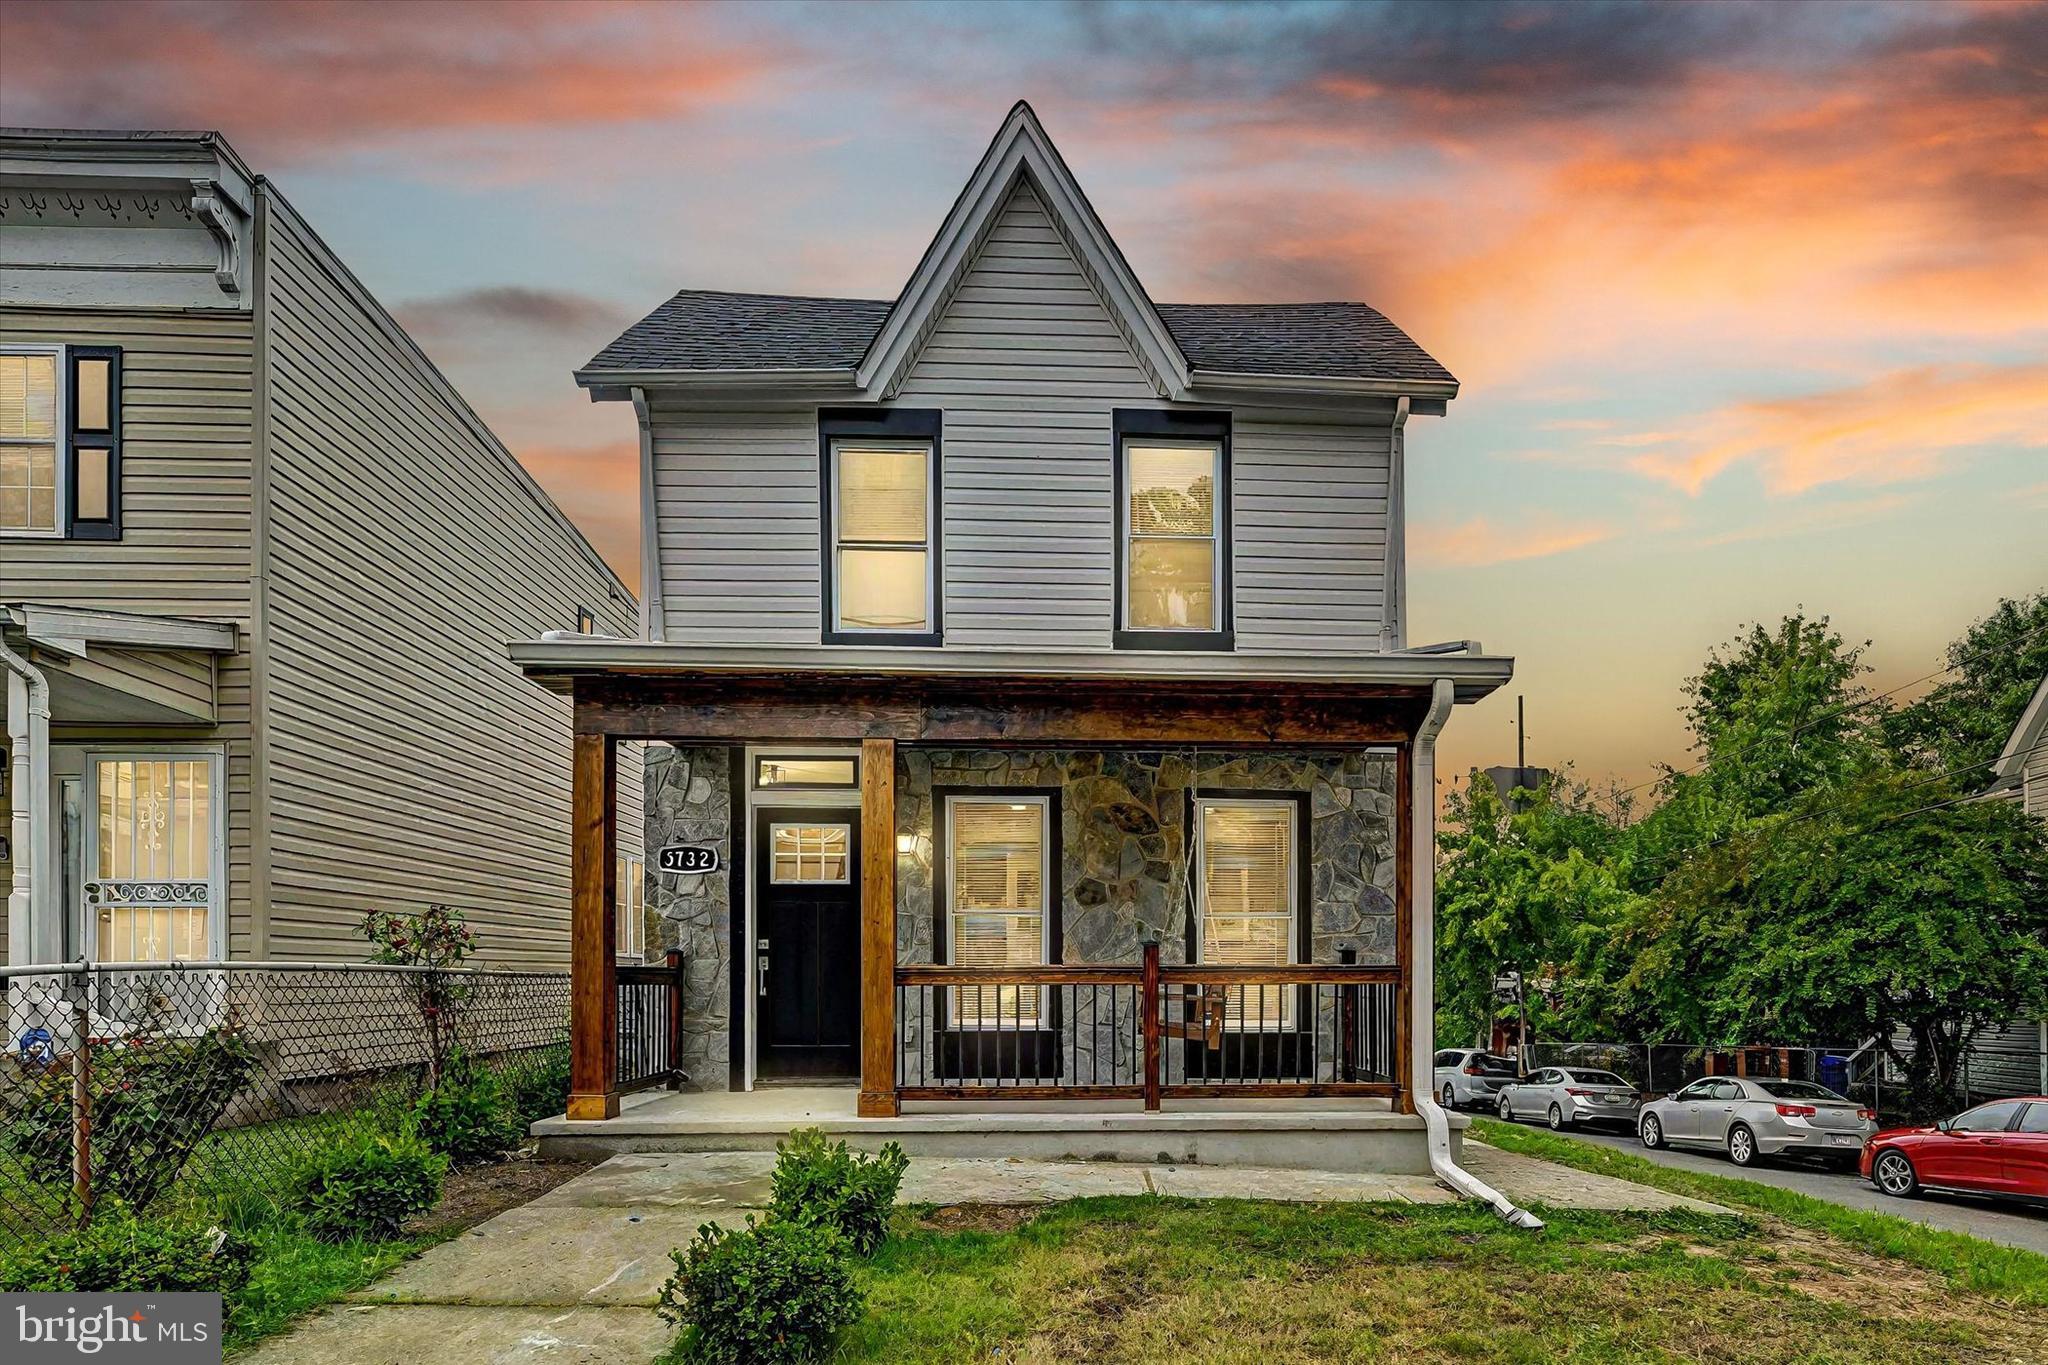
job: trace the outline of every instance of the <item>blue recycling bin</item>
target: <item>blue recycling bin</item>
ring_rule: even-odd
[[[1839,1055],[1827,1054],[1821,1057],[1819,1063],[1819,1083],[1839,1093],[1845,1093],[1848,1082],[1848,1058]]]

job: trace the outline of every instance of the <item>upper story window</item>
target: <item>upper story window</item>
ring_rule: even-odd
[[[120,350],[112,347],[63,347],[51,345],[0,348],[0,536],[118,540],[120,531]]]
[[[882,643],[934,645],[941,643],[939,569],[940,414],[921,410],[829,411],[821,413],[823,638],[825,643]]]
[[[1227,416],[1154,410],[1118,410],[1115,415],[1116,451],[1115,482],[1118,522],[1116,647],[1138,649],[1232,649],[1229,425]]]

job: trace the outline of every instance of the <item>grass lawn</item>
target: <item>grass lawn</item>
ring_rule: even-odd
[[[1886,1362],[2048,1359],[2048,1315],[1827,1237],[1744,1215],[1543,1211],[1548,1228],[1526,1235],[1473,1206],[1293,1204],[1119,1196],[1035,1208],[905,1210],[894,1236],[862,1272],[870,1309],[841,1339],[837,1360],[1258,1362],[1343,1360],[1536,1362],[1672,1360]]]
[[[1775,1218],[1804,1229],[1827,1234],[1854,1246],[1940,1274],[1960,1288],[2040,1308],[2048,1308],[2048,1256],[1929,1227],[1886,1214],[1847,1208],[1813,1197],[1748,1180],[1667,1167],[1628,1152],[1480,1117],[1474,1120],[1472,1135],[1498,1148]]]

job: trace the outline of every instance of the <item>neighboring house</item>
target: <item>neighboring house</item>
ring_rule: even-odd
[[[570,707],[529,686],[504,657],[505,642],[554,629],[636,634],[638,609],[625,587],[386,312],[273,187],[213,133],[10,131],[0,134],[0,657],[5,666],[8,778],[0,789],[0,891],[8,894],[6,962],[361,959],[361,913],[447,902],[466,911],[488,963],[560,967],[568,960]]]
[[[1968,1059],[1971,1092],[1986,1095],[2033,1093],[2048,1094],[2048,1018],[2015,1020],[1983,1031],[1973,1043]],[[1993,766],[1988,795],[2020,802],[2027,813],[2048,824],[2048,677],[2043,678]]]
[[[1363,304],[1159,304],[1150,299],[1028,107],[1014,109],[895,301],[682,291],[626,332],[577,375],[598,401],[632,401],[640,419],[647,641],[546,638],[513,647],[522,667],[577,704],[580,858],[574,1118],[604,1119],[618,1107],[605,851],[630,818],[611,810],[614,745],[661,738],[673,751],[648,760],[648,842],[676,862],[652,880],[650,922],[688,954],[682,1061],[695,1085],[746,1089],[769,1078],[859,1080],[859,1113],[892,1116],[901,1104],[991,1097],[1180,1100],[1213,1095],[1375,1097],[1412,1110],[1430,1083],[1433,741],[1453,703],[1483,698],[1512,677],[1512,661],[1467,645],[1409,648],[1402,508],[1405,423],[1444,412],[1458,382],[1393,323]],[[1141,1045],[1142,944],[1160,941],[1164,1035]],[[1380,1115],[1414,1161],[1422,1122]]]

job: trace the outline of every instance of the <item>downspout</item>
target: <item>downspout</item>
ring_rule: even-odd
[[[1410,1077],[1431,1076],[1434,1048],[1434,747],[1455,701],[1452,681],[1440,678],[1434,683],[1430,707],[1414,738],[1409,816],[1414,821],[1410,958],[1411,966]],[[1543,1228],[1542,1221],[1457,1165],[1451,1157],[1449,1118],[1436,1100],[1433,1083],[1413,1086],[1413,1102],[1424,1121],[1431,1168],[1438,1180],[1460,1194],[1487,1203],[1513,1226],[1530,1230]]]
[[[665,640],[665,612],[659,548],[651,407],[645,387],[631,388],[631,400],[639,430],[641,613],[641,639],[658,642]]]
[[[15,965],[30,965],[39,959],[33,939],[37,840],[49,826],[49,738],[50,710],[48,682],[42,672],[0,640],[0,664],[8,672],[6,716],[11,768],[10,774],[12,874],[6,922],[8,961]]]

